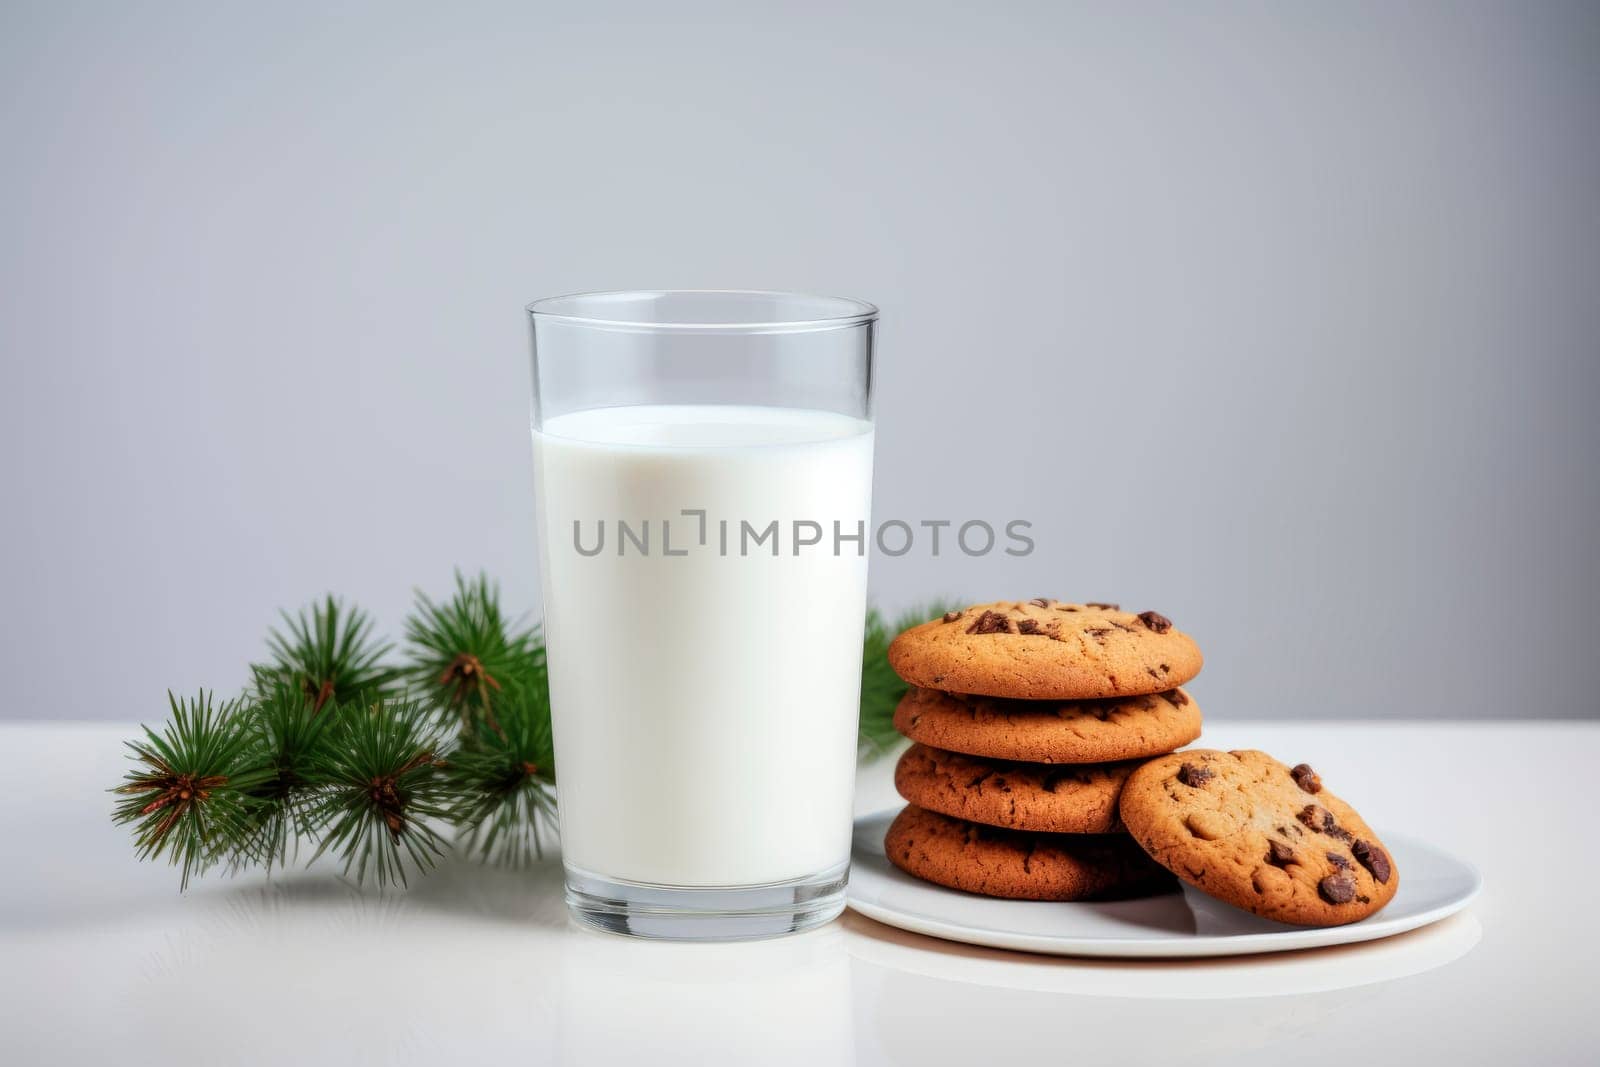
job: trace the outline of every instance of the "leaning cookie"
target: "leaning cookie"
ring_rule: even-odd
[[[1388,851],[1354,809],[1324,789],[1318,775],[1303,763],[1292,769],[1260,751],[1188,750],[1154,759],[1137,768],[1122,789],[1120,813],[1129,832],[1157,862],[1200,891],[1261,916],[1299,925],[1330,926],[1355,922],[1377,912],[1394,897],[1400,880]]]
[[[1122,829],[1116,805],[1122,786],[1139,762],[1055,766],[987,760],[915,744],[902,755],[895,770],[895,786],[902,797],[918,807],[968,821],[1018,830],[1086,834],[1112,833]]]
[[[984,697],[967,697],[914,687],[905,694],[894,712],[894,728],[911,739],[942,749],[986,757],[1042,763],[1096,763],[1165,754],[1195,740],[1201,733],[1202,717],[1198,704],[1182,689],[1151,695],[1082,702],[1013,701]]]
[[[1192,679],[1201,669],[1202,656],[1194,641],[1158,612],[1126,613],[1108,604],[1072,604],[1041,598],[1026,602],[998,602],[970,607],[905,631],[892,642],[887,654],[892,668],[909,684],[943,691],[1032,700],[1081,700],[1156,693],[1170,690]]]
[[[1027,833],[979,825],[910,806],[896,817],[885,836],[886,855],[895,865],[915,877],[941,885],[986,896],[1033,900],[1068,901],[1108,895],[1123,895],[1170,886],[1170,877],[1148,859],[1126,835],[1080,835]]]

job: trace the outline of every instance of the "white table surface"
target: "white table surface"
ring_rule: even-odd
[[[0,726],[5,778],[0,828],[9,851],[0,871],[0,1061],[7,1064],[718,1063],[872,1064],[1139,1063],[1591,1063],[1600,1061],[1600,922],[1595,785],[1600,776],[1600,723],[1433,723],[1212,724],[1203,742],[1220,747],[1261,747],[1292,763],[1305,759],[1379,828],[1406,829],[1474,861],[1485,874],[1486,891],[1467,912],[1425,930],[1368,945],[1212,962],[1091,962],[971,948],[898,931],[850,913],[820,930],[787,939],[725,946],[643,942],[576,928],[564,915],[558,861],[517,873],[454,861],[400,893],[356,892],[326,863],[274,879],[206,877],[180,896],[174,868],[135,862],[127,833],[108,822],[128,726],[97,724]],[[857,810],[873,811],[895,802],[886,763],[863,772]]]

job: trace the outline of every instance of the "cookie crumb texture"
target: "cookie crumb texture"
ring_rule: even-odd
[[[1153,862],[1125,835],[1076,835],[1020,832],[966,822],[910,805],[895,818],[885,837],[886,855],[897,867],[922,880],[984,896],[1033,900],[1068,901],[1172,888],[1171,877]]]
[[[985,697],[965,697],[914,687],[903,697],[894,714],[894,728],[911,739],[943,750],[997,759],[1056,764],[1100,763],[1165,754],[1200,737],[1202,723],[1200,707],[1183,689],[1112,700],[1073,702],[1012,701]]]
[[[920,808],[978,823],[1026,831],[1091,834],[1113,833],[1122,830],[1117,802],[1124,783],[1139,761],[1100,764],[1051,766],[982,759],[914,743],[901,757],[895,771],[895,786],[902,797]]]
[[[896,673],[913,686],[953,692],[1029,700],[1083,700],[1166,692],[1192,679],[1202,667],[1202,656],[1194,641],[1158,612],[1127,613],[1108,603],[1077,604],[1040,597],[1028,602],[1000,602],[976,605],[910,629],[896,637],[887,654]]]
[[[1120,812],[1127,829],[1152,858],[1187,883],[1212,896],[1266,918],[1299,925],[1332,926],[1359,921],[1386,906],[1398,890],[1399,876],[1387,849],[1353,808],[1326,790],[1321,778],[1304,763],[1292,769],[1265,753],[1247,750],[1229,752],[1195,749],[1153,759],[1133,771],[1121,794]]]

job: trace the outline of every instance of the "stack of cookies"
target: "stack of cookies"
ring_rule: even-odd
[[[1389,853],[1354,808],[1324,789],[1321,777],[1306,763],[1291,767],[1260,751],[1176,750],[1200,736],[1201,711],[1180,686],[1198,674],[1203,660],[1195,643],[1158,612],[1130,614],[1104,603],[1074,604],[1039,598],[1025,603],[997,602],[952,612],[898,635],[887,653],[893,669],[912,686],[895,711],[894,726],[914,742],[896,767],[896,787],[910,805],[895,818],[884,840],[888,859],[914,877],[987,896],[1063,901],[1165,888],[1174,876],[1208,895],[1270,919],[1305,925],[1341,925],[1368,917],[1394,899],[1400,878]]]
[[[1118,809],[1124,785],[1141,763],[1191,742],[1201,733],[1201,710],[1180,687],[1199,672],[1203,658],[1195,643],[1158,612],[1127,613],[1110,603],[1073,604],[1042,598],[1024,603],[1000,602],[957,610],[900,634],[888,649],[891,666],[911,687],[895,712],[895,727],[914,742],[896,767],[896,788],[911,804],[892,823],[885,842],[890,861],[918,878],[985,895],[1036,900],[1073,900],[1106,895],[1126,895],[1170,885],[1170,877],[1126,831]]]

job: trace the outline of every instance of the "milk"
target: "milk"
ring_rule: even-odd
[[[837,866],[849,858],[867,562],[859,530],[870,540],[871,424],[834,413],[774,408],[696,405],[605,408],[553,417],[534,435],[543,553],[543,585],[564,861],[602,878],[682,887],[747,886],[804,878]],[[751,544],[740,522],[761,533],[776,520],[779,537]]]

